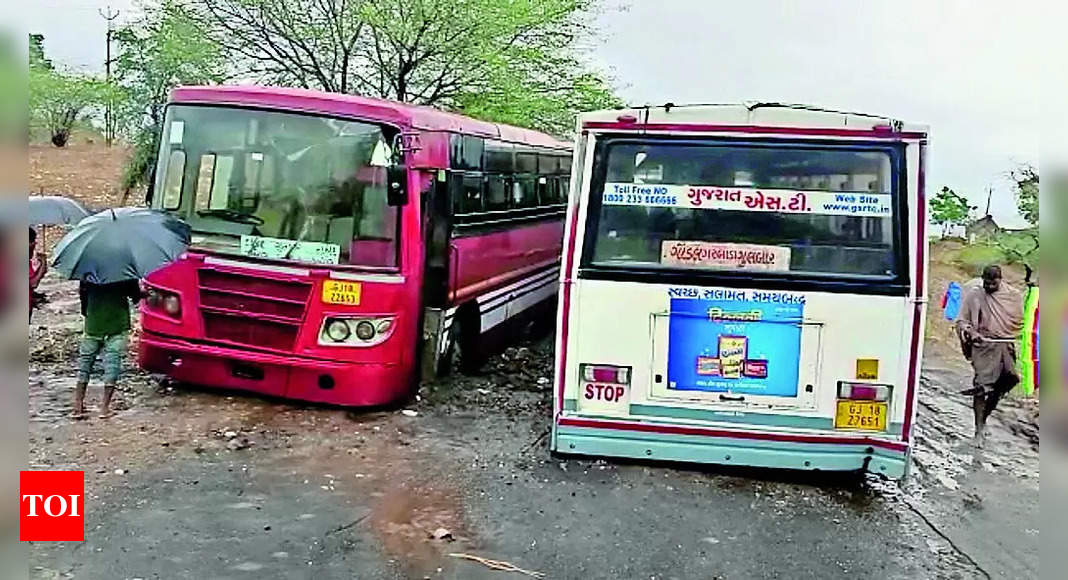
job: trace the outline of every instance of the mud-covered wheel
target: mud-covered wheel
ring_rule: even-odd
[[[537,307],[532,314],[531,324],[529,330],[531,339],[536,340],[549,336],[555,332],[556,326],[556,305],[555,301],[546,301],[545,303]]]
[[[446,360],[450,371],[454,368],[467,375],[477,374],[485,364],[487,359],[480,335],[480,319],[476,307],[461,308],[457,315],[450,337]]]

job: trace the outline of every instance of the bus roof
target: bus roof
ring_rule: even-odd
[[[702,131],[854,137],[913,138],[926,138],[927,126],[907,123],[886,116],[826,109],[806,105],[758,102],[729,104],[666,105],[634,107],[585,113],[579,116],[580,128],[584,130],[618,130],[622,131],[647,130],[688,132]]]
[[[293,88],[250,86],[192,86],[175,88],[171,94],[171,103],[186,103],[253,106],[286,111],[295,111],[381,121],[406,129],[460,133],[500,139],[506,141],[550,148],[570,148],[573,144],[533,130],[482,121],[428,107],[374,98]]]

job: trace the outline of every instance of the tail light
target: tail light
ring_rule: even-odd
[[[325,317],[319,336],[319,344],[325,346],[351,346],[362,347],[373,346],[381,343],[391,336],[395,326],[395,317],[389,316],[380,317]]]
[[[884,385],[865,383],[860,383],[840,381],[838,384],[838,399],[875,401],[888,401],[892,387],[888,385]]]
[[[159,311],[173,318],[180,318],[181,314],[181,300],[178,294],[153,287],[149,287],[146,294],[145,301],[148,307],[153,310]]]
[[[583,364],[581,367],[581,375],[585,381],[591,382],[621,384],[629,384],[630,380],[630,367],[625,367],[606,365]]]

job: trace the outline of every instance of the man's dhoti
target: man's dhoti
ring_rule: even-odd
[[[1016,366],[1016,346],[1014,342],[995,342],[990,340],[972,344],[971,361],[975,373],[974,380],[974,386],[982,390],[983,394],[992,394],[1003,395],[1012,389],[1020,381]]]

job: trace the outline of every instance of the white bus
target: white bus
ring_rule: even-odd
[[[813,470],[866,471],[900,479],[907,471],[923,338],[927,248],[924,178],[926,128],[884,117],[781,104],[654,106],[581,115],[565,234],[559,302],[552,449],[560,453]]]

